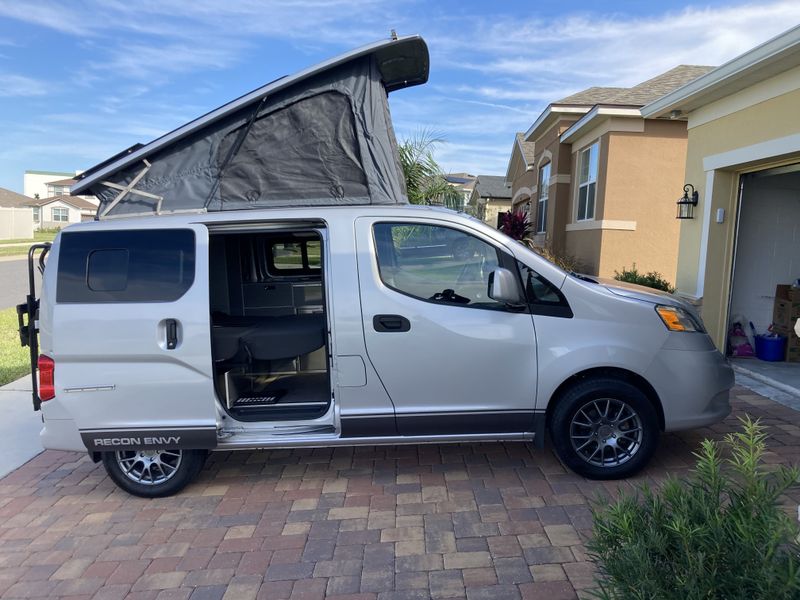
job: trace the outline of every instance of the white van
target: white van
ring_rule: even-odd
[[[348,120],[335,110],[334,144],[318,109],[305,112],[271,84],[267,94],[207,116],[148,145],[134,148],[87,172],[72,193],[91,191],[101,199],[100,221],[72,225],[59,233],[47,255],[40,300],[33,290],[20,310],[21,332],[39,366],[33,404],[43,415],[43,447],[90,452],[120,487],[135,495],[154,497],[176,493],[198,473],[209,450],[504,440],[543,444],[546,431],[562,461],[579,474],[599,479],[625,477],[641,469],[653,454],[661,432],[703,426],[727,416],[733,374],[691,307],[676,297],[642,288],[566,273],[516,241],[474,219],[451,211],[375,200],[391,196],[398,176],[387,112],[371,110],[369,118]],[[414,79],[397,66],[399,54],[419,61],[425,43],[414,37],[382,42],[350,54],[379,67],[371,82],[390,90],[389,65],[403,82]],[[263,141],[249,146],[249,137],[311,117],[317,130],[311,145],[294,139],[277,153]],[[318,152],[324,165],[301,177],[283,157]],[[277,202],[263,177],[275,165],[288,180]],[[339,59],[309,74],[340,77],[352,61]],[[384,119],[385,162],[375,145],[380,135],[361,127]],[[327,194],[314,178],[336,178],[326,203],[312,194]],[[216,155],[215,177],[192,155]],[[307,94],[308,74],[298,95],[316,104],[324,93]],[[354,115],[365,114],[350,97]],[[37,248],[29,257],[31,273]]]

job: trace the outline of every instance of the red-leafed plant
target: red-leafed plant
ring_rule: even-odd
[[[531,226],[529,222],[527,213],[520,211],[512,211],[506,213],[503,218],[500,230],[513,239],[520,241],[524,240],[531,230]]]

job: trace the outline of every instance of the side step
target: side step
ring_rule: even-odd
[[[328,403],[324,401],[294,402],[280,403],[281,394],[276,396],[256,397],[241,397],[236,400],[231,408],[238,409],[249,409],[253,408],[264,409],[277,408],[284,409],[300,407],[308,408],[309,407],[326,407]]]
[[[424,436],[359,437],[343,438],[335,433],[332,426],[321,426],[317,429],[302,431],[295,428],[263,430],[243,432],[224,431],[219,434],[217,450],[271,448],[318,447],[422,444],[430,444],[513,441],[520,442],[532,442],[535,438],[534,432]]]

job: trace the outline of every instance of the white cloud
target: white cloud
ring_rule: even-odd
[[[391,104],[398,136],[410,135],[424,127],[440,130],[449,143],[439,146],[436,155],[448,170],[503,174],[515,131],[525,130],[549,102],[590,86],[631,86],[680,64],[720,64],[800,22],[800,2],[786,0],[744,1],[714,8],[696,6],[668,11],[652,6],[650,16],[594,11],[574,12],[566,5],[561,14],[543,19],[532,2],[525,13],[501,3],[474,9],[465,3],[457,14],[421,0],[216,0],[72,0],[68,3],[54,0],[0,0],[0,16],[58,32],[58,44],[75,44],[77,51],[64,56],[83,56],[74,64],[65,64],[45,43],[37,46],[49,68],[48,81],[58,81],[59,93],[49,117],[35,116],[35,130],[0,115],[7,138],[17,140],[19,156],[31,156],[30,147],[70,160],[93,163],[137,140],[146,141],[263,82],[277,67],[269,53],[277,44],[293,49],[292,65],[303,65],[386,35],[393,26],[401,33],[423,32],[431,52],[432,83],[392,95]],[[0,97],[37,97],[49,93],[46,84],[29,76],[0,72]],[[16,44],[26,45],[7,27],[0,43],[12,58]]]
[[[22,75],[0,72],[0,97],[22,97],[41,96],[46,94],[48,89],[46,82]]]
[[[622,14],[601,15],[593,14],[574,15],[546,21],[539,19],[522,20],[494,19],[489,27],[478,26],[477,34],[449,40],[443,44],[440,52],[451,67],[479,72],[490,84],[473,86],[473,94],[486,98],[532,100],[544,95],[535,88],[555,88],[558,95],[548,97],[550,102],[567,93],[595,85],[631,86],[680,64],[718,65],[784,31],[790,24],[800,22],[800,2],[780,0],[775,2],[730,5],[717,8],[688,8],[644,18],[632,18]],[[509,85],[497,86],[497,80],[514,82]]]
[[[144,80],[157,83],[166,80],[168,75],[204,70],[219,70],[230,66],[237,58],[239,49],[244,44],[226,42],[210,39],[205,46],[196,46],[183,43],[171,43],[163,45],[129,44],[122,44],[112,50],[108,59],[91,63],[91,67],[96,70],[113,72],[115,76],[122,78]]]

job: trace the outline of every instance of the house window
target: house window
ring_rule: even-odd
[[[68,222],[68,209],[61,207],[54,207],[51,209],[52,221],[57,222]]]
[[[551,169],[551,163],[548,163],[539,169],[538,193],[538,201],[536,223],[536,233],[542,233],[546,232],[547,207],[549,194],[549,184]]]
[[[578,196],[577,221],[594,219],[595,213],[596,185],[598,169],[598,155],[599,143],[597,142],[580,152],[579,159],[579,183]]]
[[[40,207],[33,207],[33,220],[36,224],[40,222],[40,211],[41,211]]]
[[[67,195],[69,191],[68,186],[59,186],[52,185],[48,186],[48,195],[51,196]]]

